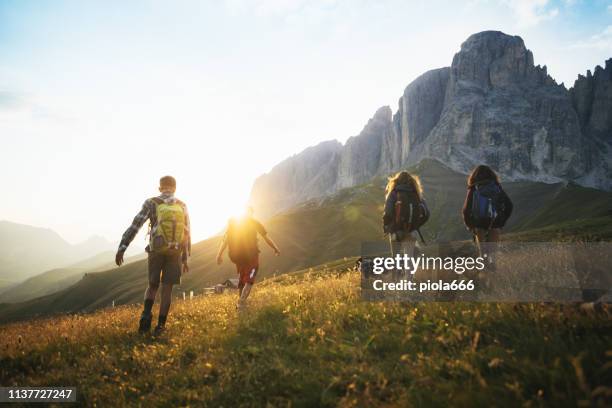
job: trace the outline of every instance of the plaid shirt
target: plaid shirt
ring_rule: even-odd
[[[124,233],[119,246],[119,251],[124,252],[133,240],[144,223],[148,220],[154,225],[156,222],[156,207],[157,205],[153,198],[149,198],[144,202],[140,211],[134,218],[132,223]],[[174,197],[174,195],[170,193],[162,193],[158,198],[166,202],[173,202],[175,201],[182,205],[185,213],[185,243],[182,252],[182,258],[185,262],[191,253],[190,221],[186,205],[182,202]]]

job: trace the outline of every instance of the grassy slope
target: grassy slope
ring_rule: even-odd
[[[135,334],[138,307],[128,306],[100,311],[93,314],[14,324],[3,327],[0,348],[0,382],[4,385],[77,385],[81,401],[91,406],[180,406],[189,405],[228,406],[288,406],[291,401],[293,406],[547,406],[604,405],[604,395],[611,392],[612,326],[609,317],[582,314],[570,306],[540,305],[368,303],[359,300],[357,273],[341,273],[352,260],[331,266],[271,279],[256,286],[247,313],[238,318],[234,307],[236,294],[213,295],[175,304],[168,332],[158,340]]]
[[[285,271],[297,270],[347,256],[359,255],[361,242],[381,239],[381,217],[384,180],[375,180],[369,184],[344,190],[331,197],[310,202],[272,218],[265,223],[271,235],[281,248],[282,257],[273,257],[268,248],[263,248],[261,278]],[[577,231],[584,231],[582,236],[599,238],[608,236],[612,225],[612,218],[609,214],[612,194],[571,185],[524,182],[504,183],[505,188],[514,201],[516,210],[507,227],[509,233],[534,229],[532,235],[514,234],[515,239],[551,240],[561,235],[572,237]],[[98,274],[91,274],[68,289],[49,296],[14,305],[0,305],[0,322],[46,313],[90,310],[110,304],[114,300],[119,304],[140,301],[146,280],[146,260]],[[422,230],[428,242],[456,239],[470,239],[459,216],[465,193],[465,176],[454,172],[434,160],[421,163],[412,170],[420,175],[432,214],[431,220]],[[184,279],[177,291],[201,289],[236,275],[228,260],[221,268],[215,264],[215,256],[220,237],[215,237],[196,244],[193,249],[192,270]],[[563,225],[561,230],[541,227],[551,223]],[[587,205],[583,205],[581,197],[588,197]],[[600,217],[596,224],[591,221],[594,217]]]

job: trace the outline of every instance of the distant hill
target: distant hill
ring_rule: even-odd
[[[260,278],[304,268],[359,254],[361,242],[382,239],[381,220],[384,180],[377,179],[370,183],[345,189],[332,196],[307,202],[272,218],[265,223],[270,235],[280,245],[282,256],[274,257],[269,249],[262,246]],[[574,238],[584,225],[588,226],[584,236],[597,238],[612,239],[611,193],[564,183],[551,184],[523,181],[504,183],[504,187],[515,203],[515,212],[506,229],[515,240],[532,230],[536,232],[526,236],[536,240],[559,239],[561,233]],[[13,320],[31,316],[64,312],[87,311],[110,305],[113,300],[118,304],[137,302],[141,300],[146,281],[146,259],[103,272],[89,274],[69,288],[51,295],[12,305],[0,305],[0,320]],[[411,169],[420,176],[425,189],[425,194],[432,213],[431,220],[422,230],[428,242],[470,238],[461,221],[460,212],[466,191],[464,175],[457,173],[435,160],[426,160]],[[202,289],[236,275],[233,266],[227,259],[221,267],[216,266],[215,257],[221,237],[214,237],[194,244],[190,271],[176,292]]]
[[[50,229],[37,227],[5,221],[0,221],[0,281],[11,283],[18,283],[28,278],[52,269],[61,268],[92,257],[103,252],[115,250],[117,245],[100,236],[93,236],[83,242],[73,245],[67,242],[58,234]]]
[[[7,290],[16,284],[15,283],[15,282],[3,279],[0,279],[0,293]]]
[[[53,269],[27,279],[23,282],[11,286],[9,290],[3,290],[0,287],[0,303],[10,303],[21,302],[47,295],[60,291],[72,285],[80,280],[86,273],[97,272],[107,270],[114,266],[115,251],[106,251],[72,265],[62,268]],[[142,253],[125,259],[126,265],[144,258],[146,254]]]
[[[75,261],[75,259],[68,259],[72,246],[52,230],[14,223],[6,221],[0,221],[0,278],[15,282],[45,270]]]

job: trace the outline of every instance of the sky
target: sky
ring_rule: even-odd
[[[73,244],[96,234],[117,242],[146,198],[155,195],[159,177],[170,173],[178,179],[177,196],[188,204],[196,242],[220,231],[230,216],[241,212],[247,202],[253,180],[284,159],[322,141],[334,138],[342,142],[358,133],[379,107],[389,105],[395,111],[404,88],[424,71],[449,65],[461,44],[470,34],[485,30],[498,30],[523,37],[537,64],[546,65],[553,78],[571,87],[576,76],[612,57],[612,1],[501,0],[445,1],[356,0],[94,1],[1,1],[0,8],[0,172],[3,183],[0,219],[52,229]],[[144,247],[143,233],[136,243]]]

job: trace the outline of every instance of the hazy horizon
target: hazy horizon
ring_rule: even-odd
[[[358,133],[378,108],[388,104],[394,111],[405,86],[427,70],[450,65],[453,56],[467,36],[483,30],[498,30],[523,37],[537,64],[547,65],[550,76],[570,88],[577,77],[612,57],[612,1],[491,1],[449,2],[260,0],[252,1],[162,3],[157,1],[85,3],[77,2],[3,2],[0,6],[0,132],[3,144],[2,171],[10,199],[0,202],[0,219],[51,229],[73,244],[96,234],[115,243],[147,197],[155,195],[159,176],[172,173],[178,180],[177,196],[187,202],[193,222],[194,242],[221,230],[229,216],[245,207],[253,180],[284,159],[324,140],[336,139],[342,142]],[[134,243],[144,246],[141,234]]]

